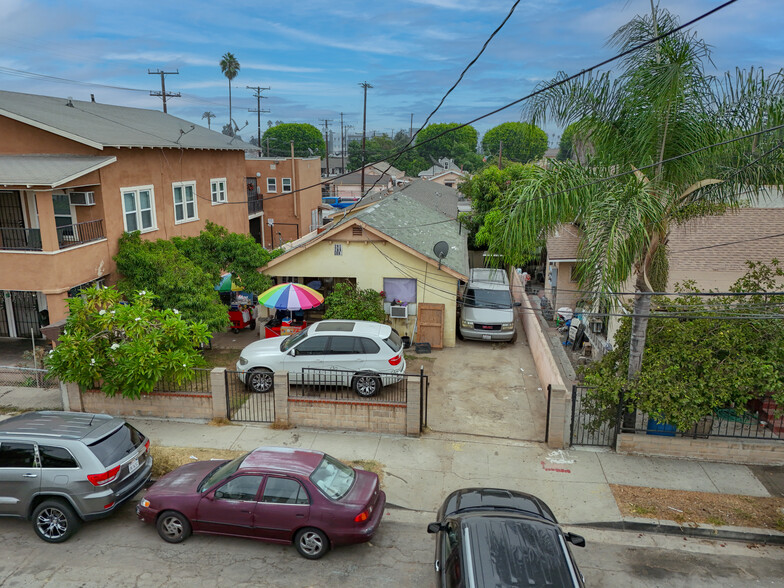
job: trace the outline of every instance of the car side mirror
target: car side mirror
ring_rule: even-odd
[[[515,301],[514,304],[515,307],[519,307],[521,306],[521,302],[517,301]]]
[[[291,356],[295,356],[297,355],[297,351],[295,347],[295,349],[290,350],[288,354]]]
[[[567,541],[578,547],[585,547],[586,543],[585,539],[581,536],[576,534],[570,533],[566,533],[565,538]]]
[[[440,532],[443,528],[442,524],[441,524],[437,522],[433,522],[427,525],[427,532],[431,534],[434,534]]]

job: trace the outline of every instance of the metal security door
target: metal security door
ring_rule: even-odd
[[[41,338],[38,303],[36,293],[23,291],[11,291],[11,301],[16,329],[16,335],[19,337],[29,337],[32,329],[33,335],[37,338]]]
[[[9,327],[7,317],[7,311],[6,292],[0,290],[0,337],[9,337],[10,335]]]

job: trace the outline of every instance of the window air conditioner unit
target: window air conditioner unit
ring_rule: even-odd
[[[604,328],[603,321],[600,319],[591,319],[589,322],[591,332],[598,334],[602,332]]]
[[[95,205],[94,193],[92,190],[87,192],[70,192],[69,195],[70,200],[70,204],[74,206],[90,206]]]
[[[390,308],[390,318],[406,319],[408,316],[408,310],[407,306],[403,306],[391,305]]]

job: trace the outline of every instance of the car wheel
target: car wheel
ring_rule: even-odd
[[[178,512],[174,511],[164,511],[158,518],[156,525],[157,530],[161,538],[170,543],[179,543],[185,540],[191,533],[191,525],[185,516]]]
[[[295,536],[295,546],[300,555],[308,559],[314,560],[323,557],[330,548],[329,541],[325,533],[318,529],[314,528],[306,528],[298,531]]]
[[[239,329],[237,328],[232,328],[232,331],[234,334],[238,334],[239,333]]]
[[[381,381],[377,376],[370,374],[359,374],[354,377],[353,383],[353,387],[355,391],[359,396],[370,397],[378,393],[381,388]]]
[[[41,503],[35,510],[32,518],[35,531],[40,538],[47,542],[54,543],[64,542],[78,530],[81,521],[72,508],[65,502],[58,500],[49,500]]]
[[[512,337],[509,342],[511,344],[512,344],[516,343],[518,335],[517,331],[516,329]]]
[[[254,369],[249,372],[246,377],[248,388],[253,392],[260,393],[264,393],[272,391],[274,382],[273,373],[266,369],[260,368],[262,369]]]
[[[254,319],[249,322],[249,327],[251,330],[255,330],[257,325],[256,320]]]

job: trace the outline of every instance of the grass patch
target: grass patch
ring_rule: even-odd
[[[780,516],[784,509],[784,497],[759,497],[701,492],[660,489],[612,484],[611,489],[620,510],[624,516],[636,516],[674,521],[683,525],[696,526],[703,524],[718,526],[740,526],[778,530],[784,532],[784,516]]]
[[[203,352],[203,356],[207,364],[207,368],[212,369],[218,367],[223,367],[229,370],[236,371],[236,363],[239,358],[240,350],[222,349],[205,349]]]
[[[208,425],[213,426],[219,427],[226,426],[230,426],[234,424],[226,417],[215,417],[210,421],[209,421]]]

